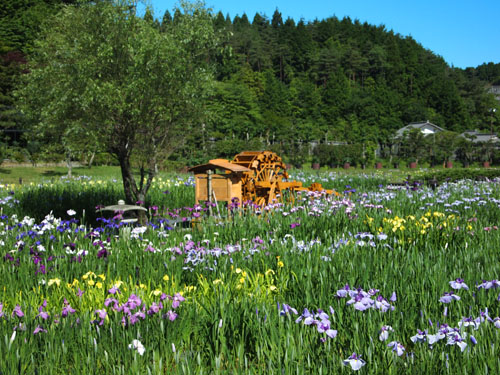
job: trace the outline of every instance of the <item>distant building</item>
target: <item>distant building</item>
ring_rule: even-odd
[[[498,134],[481,132],[474,130],[476,131],[467,131],[459,135],[461,136],[472,141],[474,143],[487,143],[485,142],[497,143],[500,141],[497,135]]]
[[[414,129],[419,129],[424,135],[428,135],[435,134],[446,130],[436,125],[431,123],[427,120],[426,122],[417,122],[411,123],[404,127],[399,129],[396,133],[394,138],[403,138],[404,134],[407,132],[409,132]]]

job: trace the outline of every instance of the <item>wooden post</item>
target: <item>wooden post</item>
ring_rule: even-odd
[[[209,213],[211,217],[212,215],[212,204],[211,206],[212,200],[212,176],[213,172],[212,170],[208,170],[207,173],[207,192],[209,204]]]

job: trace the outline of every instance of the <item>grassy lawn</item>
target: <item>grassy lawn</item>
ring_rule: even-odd
[[[67,175],[68,171],[68,167],[56,166],[45,166],[41,167],[23,166],[0,166],[0,184],[21,184],[21,178],[23,184],[58,180],[62,177]],[[341,168],[329,169],[323,166],[320,171],[314,171],[308,163],[301,169],[291,169],[290,173],[292,177],[303,172],[320,174],[321,173],[330,172],[345,176],[354,176],[362,174],[382,177],[394,182],[402,181],[410,175],[414,179],[418,179],[420,174],[431,170],[436,171],[443,171],[443,167],[410,169],[405,167],[398,169],[387,168],[381,169],[376,169],[370,168],[364,169],[351,167],[350,169],[345,170]],[[72,176],[90,176],[99,179],[99,178],[106,179],[114,178],[121,182],[121,174],[119,166],[95,166],[90,168],[86,167],[74,167],[72,170]],[[166,172],[160,172],[160,176],[166,174]],[[456,170],[461,168],[453,168]]]
[[[69,169],[65,167],[53,166],[36,167],[26,166],[0,166],[0,183],[5,184],[19,184],[21,178],[23,184],[27,183],[58,180],[62,177],[67,175]],[[114,178],[121,179],[120,168],[115,166],[95,166],[91,168],[83,167],[76,167],[72,169],[72,176],[81,176],[85,175],[100,178]]]

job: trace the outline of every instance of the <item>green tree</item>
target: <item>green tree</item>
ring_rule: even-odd
[[[443,131],[426,137],[429,145],[431,161],[431,164],[434,165],[441,163],[450,161],[455,151],[458,140],[458,134],[454,132],[448,131]]]
[[[203,100],[212,82],[212,70],[207,57],[216,43],[211,16],[201,3],[182,3],[182,9],[176,11],[175,26],[167,24],[163,33],[141,18],[136,16],[134,2],[127,0],[115,0],[66,7],[45,26],[30,63],[30,69],[19,92],[23,111],[32,122],[33,132],[49,129],[61,135],[63,143],[73,146],[75,135],[97,139],[106,150],[117,158],[121,167],[125,196],[128,202],[144,201],[157,170],[158,163],[182,144],[183,135],[191,128],[200,125],[203,114]],[[133,165],[139,168],[139,179],[134,178]]]
[[[427,143],[424,134],[418,129],[413,129],[410,131],[405,133],[401,142],[399,152],[399,156],[406,159],[410,161],[414,161],[418,162],[418,160],[428,155]]]

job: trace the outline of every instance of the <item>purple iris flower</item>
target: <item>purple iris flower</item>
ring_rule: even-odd
[[[354,308],[359,311],[364,311],[370,308],[374,305],[375,302],[370,298],[368,294],[362,291],[360,291],[360,292],[348,301],[347,302],[346,304],[349,305],[353,304]]]
[[[13,310],[12,317],[16,316],[20,318],[24,316],[24,314],[19,304],[17,304]]]
[[[148,311],[148,315],[152,315],[157,313],[163,308],[163,304],[162,306],[161,301],[159,304],[155,302],[153,302]]]
[[[316,317],[322,320],[324,320],[329,321],[329,317],[327,313],[320,309],[318,309],[318,314],[317,312]]]
[[[114,298],[107,298],[104,302],[105,307],[109,307],[109,305],[113,304],[114,306],[112,307],[116,310],[119,305],[118,300],[117,300]]]
[[[464,351],[467,345],[467,344],[463,338],[457,333],[452,334],[448,335],[448,338],[447,345],[455,345],[459,346],[462,352]]]
[[[35,335],[41,332],[45,333],[48,331],[42,328],[44,327],[42,327],[39,325],[38,325],[33,332],[33,335]]]
[[[43,320],[47,320],[49,318],[49,314],[48,313],[44,311],[40,311],[38,315],[37,316],[37,317],[41,317]]]
[[[386,299],[379,295],[377,298],[377,300],[375,302],[375,308],[382,311],[382,312],[386,312],[389,310],[393,311],[395,309],[394,306],[390,305],[387,301]]]
[[[491,320],[491,319],[488,314],[488,308],[486,307],[484,311],[480,310],[479,318],[478,316],[475,320],[475,321],[478,325],[486,320]]]
[[[422,342],[426,342],[427,332],[426,330],[422,331],[418,329],[417,330],[418,333],[416,335],[411,337],[410,339],[413,343]]]
[[[0,318],[4,316],[5,315],[3,311],[3,303],[0,302]]]
[[[167,315],[167,316],[170,321],[174,321],[177,317],[179,315],[174,312],[175,311],[169,310],[166,315]]]
[[[348,292],[350,289],[349,285],[347,284],[346,284],[343,289],[338,290],[336,293],[338,297],[343,298],[347,297],[348,293]]]
[[[145,319],[145,315],[143,312],[139,311],[134,314],[131,314],[129,317],[129,321],[132,325],[138,322],[140,317],[143,321]]]
[[[69,314],[73,314],[77,311],[76,310],[72,308],[68,301],[65,298],[64,301],[64,306],[61,313],[62,317],[65,317],[69,315]]]
[[[108,254],[108,252],[105,248],[101,248],[98,252],[97,254],[97,258],[107,258]]]
[[[389,300],[392,302],[395,302],[397,300],[397,296],[395,291],[394,291],[391,296]]]
[[[460,297],[452,292],[445,292],[441,298],[439,300],[440,302],[445,303],[450,303],[454,300],[460,300]]]
[[[99,316],[99,318],[103,320],[105,319],[107,315],[107,311],[104,309],[98,309],[94,312]]]
[[[495,280],[488,281],[484,281],[476,287],[479,289],[483,289],[481,288],[488,289],[496,288],[500,287],[500,283],[499,281],[495,279]]]
[[[311,317],[312,315],[307,308],[304,308],[304,310],[302,314],[296,319],[295,323],[298,323],[304,319],[308,317]]]
[[[304,325],[313,325],[318,323],[318,321],[317,320],[312,317],[314,316],[309,316],[305,318],[303,322]]]
[[[140,306],[142,302],[140,298],[134,294],[132,294],[129,298],[127,302],[128,307],[132,310]]]
[[[108,290],[108,293],[111,294],[117,294],[117,293],[119,294],[120,292],[119,287],[115,286],[114,286]]]
[[[449,284],[453,289],[457,290],[462,289],[469,290],[469,287],[465,284],[463,279],[459,278],[455,279],[457,280],[453,280],[449,282]]]
[[[402,356],[404,353],[406,349],[405,348],[402,344],[396,341],[392,341],[386,346],[391,347],[394,353],[395,351],[398,356]]]
[[[330,324],[331,323],[327,320],[323,320],[317,324],[317,329],[319,333],[324,333],[329,337],[333,339],[334,338],[337,336],[337,330],[335,330],[331,329]]]
[[[280,313],[281,316],[286,315],[292,313],[296,315],[298,315],[298,313],[296,309],[286,304],[283,304]]]
[[[173,298],[172,307],[173,308],[175,309],[176,308],[181,304],[179,303],[185,301],[185,299],[180,293],[176,293]]]

